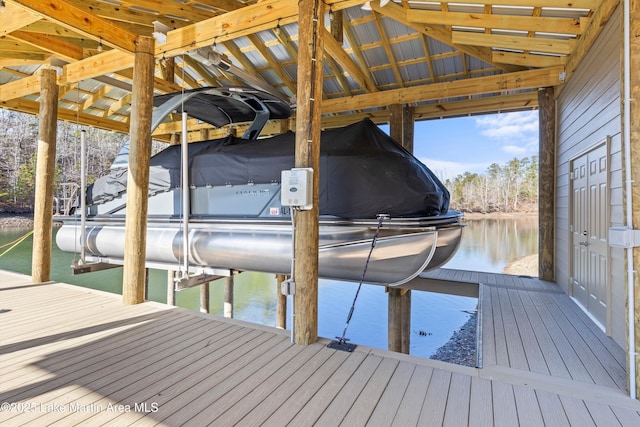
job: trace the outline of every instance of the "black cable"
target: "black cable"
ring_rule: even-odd
[[[338,344],[342,345],[346,344],[347,339],[345,338],[348,327],[354,311],[356,302],[362,285],[364,281],[369,262],[374,248],[375,248],[379,234],[382,224],[385,219],[389,219],[389,216],[385,214],[378,214],[378,223],[376,231],[372,241],[371,247],[365,264],[362,276],[360,281],[352,304],[349,313],[347,317],[346,323],[341,337],[335,337],[338,338]]]

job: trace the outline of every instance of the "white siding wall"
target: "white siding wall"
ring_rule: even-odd
[[[570,222],[569,194],[570,190],[570,161],[609,137],[609,176],[610,204],[602,209],[608,209],[610,225],[624,225],[623,200],[623,172],[621,118],[621,62],[621,14],[620,7],[610,20],[589,53],[563,89],[558,99],[558,130],[556,202],[556,281],[568,293],[571,273]],[[611,298],[609,303],[611,316],[606,330],[622,347],[626,347],[625,328],[625,297],[624,250],[611,248],[609,269],[610,273]]]

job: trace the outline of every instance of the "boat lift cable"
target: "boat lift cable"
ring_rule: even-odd
[[[367,257],[360,282],[359,283],[354,299],[347,317],[346,323],[341,337],[336,337],[337,339],[328,344],[327,347],[338,350],[352,352],[356,347],[356,345],[348,343],[349,339],[345,338],[350,321],[354,312],[356,302],[363,283],[364,281],[369,262],[374,248],[375,248],[381,227],[384,220],[390,218],[390,216],[386,214],[377,214],[378,221],[377,228],[371,244],[370,250]]]

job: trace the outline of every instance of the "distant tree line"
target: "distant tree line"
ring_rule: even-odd
[[[38,117],[6,110],[0,110],[0,210],[17,211],[29,211],[33,209],[38,133]],[[115,156],[128,137],[127,135],[83,126],[69,122],[59,121],[57,125],[56,158],[54,192],[56,196],[63,196],[63,185],[67,183],[80,185],[80,134],[82,130],[86,131],[85,139],[87,143],[87,175],[90,183],[108,170]]]
[[[520,159],[515,158],[502,165],[494,163],[489,166],[485,173],[481,174],[466,172],[451,180],[446,180],[445,185],[451,193],[451,208],[468,212],[513,212],[534,210],[537,206],[538,196],[538,178],[539,168],[537,155]]]
[[[538,158],[534,156],[529,158],[514,159],[503,165],[492,163],[484,174],[466,172],[444,183],[451,193],[451,207],[462,211],[495,212],[513,212],[533,209],[537,203],[538,191]],[[0,210],[29,211],[33,209],[38,131],[38,118],[34,116],[0,109]],[[87,172],[89,184],[106,173],[116,155],[127,139],[128,135],[79,125],[74,123],[59,121],[57,131],[54,194],[59,200],[69,193],[69,185],[80,185],[80,135],[82,130],[86,130],[87,154]],[[154,143],[154,153],[164,147],[164,143]]]

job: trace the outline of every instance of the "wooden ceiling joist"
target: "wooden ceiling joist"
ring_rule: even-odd
[[[7,1],[5,3],[5,11],[0,14],[0,37],[5,36],[10,33],[40,20],[41,16],[33,13],[18,6],[12,4]]]
[[[326,32],[323,36],[324,46],[325,52],[337,62],[362,88],[366,88],[368,92],[377,92],[378,90],[370,76],[362,72],[361,68],[356,64],[337,41],[324,27],[321,31]]]
[[[324,76],[323,127],[346,124],[364,116],[381,123],[388,120],[388,104],[403,104],[415,107],[417,120],[488,112],[536,108],[535,89],[544,86],[562,86],[561,73],[570,76],[620,2],[616,0],[445,0],[430,2],[394,1],[380,5],[380,0],[370,0],[371,13],[359,9],[367,0],[322,0],[334,16],[339,17],[341,26],[323,21]],[[60,67],[58,79],[62,117],[80,118],[87,125],[127,130],[135,45],[137,37],[151,35],[155,20],[167,25],[166,40],[156,43],[155,54],[158,64],[153,90],[164,93],[206,85],[245,84],[233,74],[200,63],[185,54],[195,49],[218,44],[234,65],[255,78],[267,79],[279,90],[296,95],[298,76],[295,69],[298,59],[298,0],[137,0],[97,1],[75,0],[5,0],[6,8],[0,19],[0,106],[37,114],[35,96],[40,90],[37,70],[40,65]],[[167,127],[155,136],[163,140],[182,130]],[[163,66],[169,58],[175,62],[173,67]],[[78,91],[77,101],[72,100],[71,90]],[[226,130],[208,132],[213,136]],[[189,137],[198,139],[199,131]]]
[[[532,51],[543,52],[567,55],[571,53],[576,42],[573,38],[568,40],[534,37],[497,35],[493,34],[483,34],[474,32],[452,31],[452,42],[457,45],[466,45],[491,47],[524,51]]]
[[[62,60],[69,62],[84,59],[84,53],[82,48],[74,44],[66,42],[59,38],[48,37],[48,36],[41,34],[24,31],[14,31],[8,37],[47,51],[51,53]]]
[[[517,71],[523,69],[507,64],[492,64],[491,50],[485,47],[472,45],[460,44],[455,43],[452,38],[452,31],[445,28],[439,25],[434,25],[418,23],[407,20],[407,13],[404,8],[393,3],[390,3],[383,7],[380,7],[379,2],[371,2],[372,9],[379,13],[418,31],[425,35],[455,48],[461,52],[467,54],[494,65],[498,68],[507,71]]]
[[[535,68],[543,68],[557,66],[561,66],[567,63],[568,57],[564,56],[537,55],[533,54],[519,53],[500,51],[495,51],[492,53],[493,61],[499,63],[506,63],[521,66]]]
[[[108,130],[112,130],[117,132],[128,133],[129,129],[128,121],[117,121],[65,108],[58,108],[58,119],[76,123],[83,125]],[[36,115],[38,114],[40,106],[39,102],[22,98],[9,101],[0,101],[0,108]]]
[[[484,5],[489,4],[495,6],[512,6],[527,7],[543,7],[559,9],[594,9],[600,0],[518,0],[438,0],[438,3],[445,4],[457,3]]]
[[[135,47],[137,35],[116,25],[109,21],[101,18],[75,6],[66,1],[58,0],[37,1],[29,0],[4,0],[10,3],[13,3],[26,10],[42,16],[63,26],[79,33],[90,39],[101,40],[108,45],[131,53],[135,52]]]
[[[427,24],[438,24],[462,27],[479,28],[494,28],[504,30],[511,30],[567,34],[573,34],[577,35],[582,33],[588,22],[588,18],[556,18],[525,16],[503,15],[470,13],[452,12],[429,11],[425,10],[406,10],[406,21]]]
[[[156,45],[156,56],[175,56],[194,49],[212,45],[216,42],[223,42],[231,39],[256,33],[262,30],[275,28],[278,24],[283,25],[297,20],[298,6],[297,0],[264,0],[254,5],[247,6],[241,9],[218,16],[181,28],[168,32],[166,44]]]

